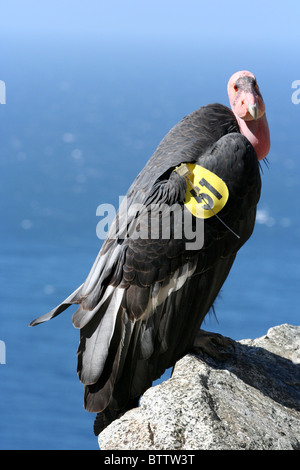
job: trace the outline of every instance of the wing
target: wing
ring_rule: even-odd
[[[135,216],[134,210],[130,213],[131,207],[136,204],[143,204],[148,197],[156,182],[163,179],[163,175],[168,175],[177,166],[184,162],[196,162],[201,155],[223,136],[231,132],[238,132],[239,128],[233,114],[229,108],[219,104],[213,104],[202,107],[184,118],[170,130],[161,142],[143,170],[139,174],[129,189],[124,202],[121,206],[119,212],[119,221],[126,220],[121,227],[117,227],[117,220],[113,223],[110,232],[99,253],[85,282],[60,304],[48,313],[32,321],[30,327],[45,322],[60,314],[72,304],[80,304],[83,299],[97,291],[97,295],[104,295],[111,273],[122,264],[117,261],[122,255],[122,248],[115,241],[119,234],[124,228],[124,224],[129,224]]]

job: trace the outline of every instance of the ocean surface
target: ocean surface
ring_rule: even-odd
[[[207,318],[205,328],[238,339],[263,336],[270,327],[284,323],[299,325],[300,259],[300,166],[299,151],[300,105],[292,103],[292,82],[300,78],[293,50],[267,45],[259,56],[253,47],[242,53],[228,54],[228,46],[219,42],[205,47],[202,41],[152,40],[71,37],[34,39],[29,37],[20,42],[10,36],[1,57],[0,79],[5,82],[6,104],[0,106],[0,196],[1,218],[0,251],[1,300],[0,313],[0,449],[98,449],[92,429],[94,415],[83,410],[83,390],[76,373],[76,353],[79,334],[71,325],[72,308],[47,324],[32,328],[27,327],[31,320],[53,308],[83,282],[102,244],[96,235],[97,207],[104,203],[116,205],[169,129],[188,113],[209,102],[228,103],[226,89],[228,77],[237,70],[248,69],[255,72],[266,103],[272,143],[267,165],[262,165],[263,186],[254,234],[240,252],[216,303],[216,318],[212,315]]]

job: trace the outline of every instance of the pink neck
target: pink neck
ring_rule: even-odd
[[[257,120],[253,120],[245,121],[236,115],[235,115],[239,125],[240,131],[250,142],[254,148],[256,152],[258,160],[261,160],[266,157],[269,151],[270,147],[270,137],[268,123],[265,113],[261,118]]]

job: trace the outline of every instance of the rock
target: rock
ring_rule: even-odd
[[[240,450],[244,449],[263,450],[285,450],[300,449],[300,327],[285,324],[270,329],[265,336],[254,340],[249,339],[236,342],[236,353],[225,362],[218,362],[204,354],[200,356],[188,354],[177,363],[170,379],[146,391],[141,399],[140,406],[129,411],[105,429],[99,436],[99,445],[102,450]]]

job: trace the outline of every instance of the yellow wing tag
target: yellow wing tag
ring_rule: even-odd
[[[174,170],[187,179],[187,188],[185,196],[184,203],[189,211],[196,217],[205,219],[213,216],[219,212],[226,204],[229,196],[229,191],[224,181],[215,174],[199,165],[187,163],[181,165]]]

